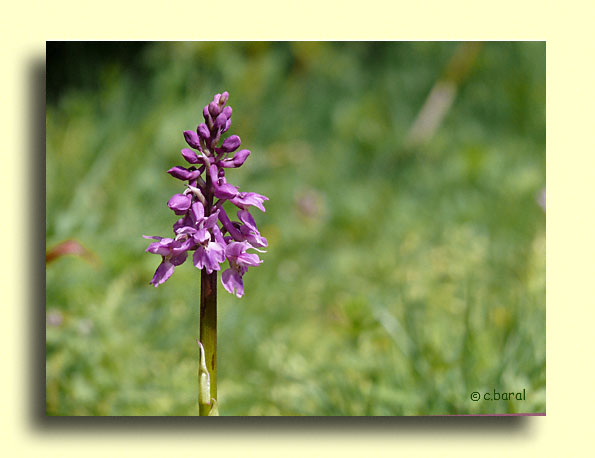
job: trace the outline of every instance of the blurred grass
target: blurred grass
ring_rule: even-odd
[[[441,127],[426,143],[415,148],[404,147],[407,134],[428,93],[456,51],[458,43],[162,43],[134,45],[129,53],[114,52],[125,45],[48,43],[47,166],[47,247],[74,238],[98,256],[98,265],[75,257],[62,257],[47,267],[47,414],[52,415],[196,415],[196,392],[199,274],[190,263],[177,268],[174,277],[156,290],[148,284],[160,259],[144,252],[147,242],[140,235],[168,235],[175,219],[166,206],[167,199],[182,188],[164,171],[182,162],[183,132],[201,121],[201,110],[214,93],[228,90],[234,113],[232,130],[253,153],[242,169],[228,173],[230,182],[269,197],[267,212],[253,215],[270,244],[262,265],[245,275],[246,296],[240,300],[219,289],[219,406],[222,415],[408,415],[545,411],[545,215],[535,199],[545,184],[545,45],[541,43],[485,43]],[[527,401],[470,402],[471,391],[519,391],[526,388]]]

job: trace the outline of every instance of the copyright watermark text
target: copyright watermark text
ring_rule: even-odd
[[[471,400],[476,402],[481,400],[490,401],[494,401],[505,400],[503,401],[513,400],[524,401],[526,398],[526,391],[523,387],[523,390],[516,392],[500,392],[495,389],[493,391],[485,392],[481,393],[477,391],[472,392],[470,396]]]

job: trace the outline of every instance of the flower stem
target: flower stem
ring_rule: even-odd
[[[209,373],[210,383],[210,394],[211,404],[213,400],[217,400],[217,272],[208,275],[204,269],[201,272],[201,290],[200,313],[200,340],[204,348],[207,369]],[[210,404],[199,404],[199,416],[208,416],[211,406]]]
[[[204,348],[204,354],[210,381],[210,401],[208,404],[199,402],[199,416],[209,416],[212,407],[217,405],[217,270],[209,274],[202,268],[201,273],[200,319],[199,329],[200,335],[200,340]],[[209,174],[206,174],[205,199],[205,214],[210,215],[212,210],[214,197],[211,180]]]

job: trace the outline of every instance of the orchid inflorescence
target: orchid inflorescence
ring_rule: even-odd
[[[195,251],[192,257],[194,265],[210,274],[221,269],[221,265],[227,259],[230,267],[222,273],[221,281],[227,291],[241,298],[244,292],[243,277],[249,267],[257,266],[262,262],[256,254],[246,250],[267,247],[267,241],[259,232],[248,208],[253,206],[265,212],[263,204],[268,198],[260,194],[249,192],[239,192],[238,188],[228,183],[225,176],[226,169],[240,167],[250,154],[249,150],[243,149],[230,156],[242,144],[238,135],[230,135],[220,144],[222,136],[230,128],[232,108],[226,105],[229,96],[227,92],[215,95],[213,101],[203,108],[205,122],[198,125],[196,131],[184,131],[184,137],[190,148],[181,149],[181,154],[191,167],[175,166],[167,171],[174,178],[187,182],[185,192],[174,195],[168,202],[169,207],[177,216],[183,216],[173,225],[174,239],[155,236],[142,236],[157,241],[150,244],[146,251],[163,257],[150,283],[157,287],[171,277],[175,268],[185,262],[189,251]],[[238,208],[237,215],[239,221],[231,221],[223,207],[224,201],[229,201]]]

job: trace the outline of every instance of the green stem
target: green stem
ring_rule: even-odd
[[[201,291],[200,314],[200,341],[204,348],[204,354],[210,381],[210,404],[203,404],[199,403],[199,416],[208,416],[210,410],[212,405],[212,400],[217,400],[217,272],[208,275],[204,269],[201,272]]]
[[[199,327],[200,341],[204,349],[204,356],[210,382],[210,398],[204,399],[202,403],[200,397],[205,398],[206,392],[201,396],[201,392],[200,388],[201,382],[201,366],[199,360],[199,416],[208,416],[213,408],[213,414],[218,411],[217,407],[217,270],[207,275],[206,269],[201,269],[200,321]],[[214,197],[210,176],[207,169],[205,187],[205,215],[210,215],[212,210]],[[212,156],[214,151],[209,150]],[[204,372],[204,365],[202,368]]]

